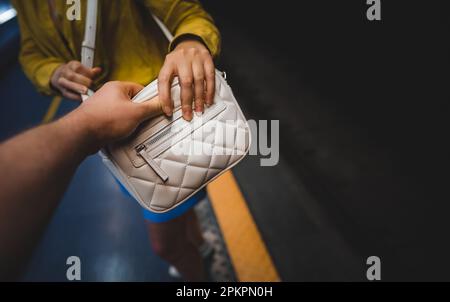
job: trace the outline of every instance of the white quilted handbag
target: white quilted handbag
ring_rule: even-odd
[[[171,93],[175,109],[172,117],[161,116],[144,122],[131,137],[111,145],[100,152],[105,164],[113,174],[136,200],[145,208],[155,213],[165,213],[180,205],[220,175],[234,166],[245,157],[249,150],[251,137],[249,126],[230,88],[221,72],[217,71],[214,104],[206,109],[201,117],[194,115],[190,123],[182,118],[180,102],[180,88],[176,79],[173,81]],[[92,25],[94,21],[87,19],[83,56],[85,65],[92,64],[95,36],[92,40]],[[156,80],[144,88],[139,94],[134,97],[133,102],[144,102],[158,95]],[[170,32],[155,16],[156,21],[168,39],[172,39]],[[96,0],[89,0],[88,5],[96,7]],[[90,15],[97,16],[91,11]]]

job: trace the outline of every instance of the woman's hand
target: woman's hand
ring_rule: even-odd
[[[85,67],[78,61],[71,61],[66,64],[64,64],[58,67],[53,74],[50,82],[52,87],[60,92],[65,97],[72,100],[81,101],[80,94],[86,94],[89,87],[91,87],[94,78],[99,75],[101,71],[101,67],[89,68]]]
[[[212,57],[209,51],[201,42],[194,40],[186,40],[179,43],[173,51],[167,55],[163,66],[160,72],[158,80],[159,97],[163,106],[163,110],[166,115],[171,116],[174,108],[171,98],[171,84],[174,76],[178,76],[181,88],[181,101],[183,116],[188,121],[192,119],[192,103],[195,102],[195,112],[199,115],[203,113],[205,105],[208,106],[213,104],[215,89],[215,69]]]

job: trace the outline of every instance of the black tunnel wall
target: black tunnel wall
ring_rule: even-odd
[[[448,142],[449,120],[448,116],[449,50],[448,4],[443,1],[382,1],[382,22],[369,22],[366,18],[366,0],[340,1],[202,1],[215,19],[223,34],[223,56],[218,65],[225,69],[246,59],[238,56],[240,45],[233,44],[235,35],[244,35],[246,40],[253,45],[255,54],[263,54],[268,60],[254,72],[265,72],[270,80],[274,64],[284,63],[285,76],[299,84],[290,90],[290,99],[274,99],[272,105],[245,102],[245,87],[241,87],[243,107],[250,118],[279,119],[281,126],[281,153],[315,196],[332,222],[356,252],[363,256],[381,255],[387,268],[383,273],[388,280],[445,279],[450,265],[446,260],[450,247],[448,236],[450,206],[448,190],[449,153]],[[352,146],[332,149],[327,167],[315,154],[317,146],[304,146],[301,132],[291,125],[302,125],[302,88],[314,95],[317,115],[315,119],[319,125],[331,116],[338,122],[332,124],[343,129],[345,139],[353,140]],[[347,178],[344,169],[330,169],[331,165],[343,158],[347,159],[359,172]],[[292,120],[291,112],[298,112],[299,120]],[[333,125],[323,131],[334,132]],[[335,145],[339,146],[340,137],[337,135]],[[266,89],[277,90],[278,86],[274,85]],[[235,79],[234,86],[240,87],[239,81]]]

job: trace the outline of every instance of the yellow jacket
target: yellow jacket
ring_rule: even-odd
[[[98,26],[94,66],[100,66],[103,70],[101,75],[94,82],[95,90],[104,82],[111,80],[131,81],[146,85],[156,78],[167,54],[179,38],[187,33],[200,37],[214,57],[220,52],[220,35],[211,18],[196,0],[183,1],[179,0],[99,0]],[[48,94],[56,93],[50,86],[50,79],[54,71],[58,66],[71,60],[81,61],[81,44],[84,36],[86,0],[81,0],[81,20],[68,21],[65,13],[70,6],[65,1],[55,0],[55,6],[58,17],[58,24],[63,25],[58,32],[50,15],[48,0],[11,0],[18,13],[18,18],[21,34],[21,48],[19,59],[25,73],[41,93]],[[174,35],[176,39],[170,45],[152,18],[150,11],[160,18]]]

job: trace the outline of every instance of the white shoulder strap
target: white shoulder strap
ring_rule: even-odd
[[[98,0],[88,0],[87,5],[85,28],[84,39],[82,43],[82,64],[87,67],[92,68],[94,63],[95,43],[96,39],[97,19]]]
[[[155,21],[160,28],[163,33],[169,42],[172,42],[174,38],[172,34],[166,26],[156,15],[152,14],[152,16]]]
[[[89,68],[93,68],[95,51],[95,47],[97,24],[97,20],[98,0],[88,0],[87,5],[85,28],[84,39],[82,43],[81,58],[81,63],[85,66]],[[89,89],[86,95],[81,95],[83,101],[84,101],[95,92]]]
[[[84,39],[82,43],[81,59],[81,63],[85,66],[89,68],[93,68],[95,52],[96,33],[97,27],[97,22],[98,0],[88,0],[87,5],[85,28]],[[173,41],[173,36],[166,26],[158,17],[153,14],[151,15],[169,42]],[[82,95],[82,100],[84,101],[95,92],[89,90],[87,95]]]

